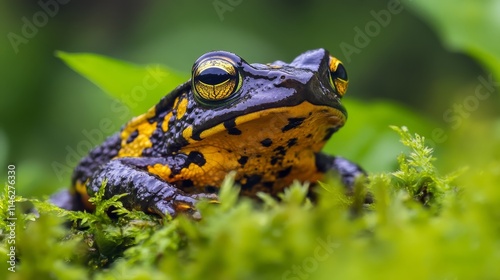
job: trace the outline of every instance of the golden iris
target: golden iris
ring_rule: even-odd
[[[334,57],[330,56],[329,64],[330,74],[330,81],[332,85],[336,90],[339,95],[342,96],[344,95],[347,89],[348,83],[348,79],[346,70],[341,61]]]
[[[204,60],[195,65],[192,75],[193,88],[196,95],[206,101],[217,101],[229,98],[232,94],[238,90],[240,83],[240,78],[237,70],[233,63],[222,57],[212,57]]]

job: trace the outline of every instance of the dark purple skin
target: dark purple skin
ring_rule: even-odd
[[[141,157],[132,157],[115,158],[121,147],[122,140],[119,133],[112,135],[102,144],[91,151],[75,168],[72,178],[73,186],[77,181],[86,182],[87,192],[91,197],[98,191],[106,179],[105,199],[118,194],[129,193],[121,199],[126,208],[152,212],[161,216],[174,216],[179,214],[175,207],[179,204],[193,205],[201,198],[217,199],[217,186],[207,186],[205,193],[189,193],[189,180],[174,185],[147,172],[147,167],[158,163],[169,166],[174,174],[194,163],[202,167],[206,158],[200,153],[185,154],[177,152],[189,142],[181,136],[186,124],[193,125],[192,139],[197,140],[205,129],[223,123],[230,133],[235,117],[269,108],[298,105],[305,100],[313,104],[331,106],[348,116],[340,101],[341,96],[330,86],[323,85],[329,78],[328,65],[329,53],[323,49],[317,49],[302,54],[289,64],[279,61],[271,63],[282,68],[276,69],[263,64],[249,64],[239,57],[231,53],[219,51],[205,54],[198,61],[207,56],[226,56],[232,59],[245,79],[239,92],[234,98],[216,106],[204,103],[196,98],[191,89],[191,80],[181,85],[163,98],[156,106],[156,113],[149,121],[159,123],[151,138],[152,147],[143,150]],[[354,179],[366,173],[358,165],[343,158],[320,153],[316,153],[316,167],[319,172],[338,174],[349,192],[353,191]],[[174,125],[169,125],[169,129],[166,133],[161,128],[163,119],[172,109],[174,100],[183,94],[188,100],[186,115]],[[54,195],[51,200],[62,208],[74,210],[83,210],[83,204],[78,193],[65,190]],[[282,129],[293,129],[300,124],[300,120],[290,120],[290,124]],[[320,94],[303,94],[303,92],[316,92],[312,89],[319,87],[324,91]],[[200,216],[193,208],[188,214],[196,218]],[[329,138],[337,129],[332,129],[325,138]],[[253,178],[256,182],[260,178]]]

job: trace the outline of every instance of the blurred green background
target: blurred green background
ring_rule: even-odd
[[[221,49],[236,53],[249,62],[291,61],[294,57],[309,49],[324,47],[344,62],[350,77],[349,91],[344,99],[349,115],[348,124],[331,139],[326,150],[348,157],[372,172],[388,171],[395,169],[395,158],[402,148],[389,125],[404,125],[430,139],[440,161],[438,165],[444,172],[471,165],[479,169],[498,159],[500,155],[489,153],[491,145],[497,145],[500,138],[498,84],[500,73],[500,19],[500,1],[403,1],[402,5],[396,1],[258,1],[236,0],[194,1],[4,1],[0,2],[0,33],[4,35],[0,48],[0,75],[2,79],[0,110],[0,167],[13,163],[17,165],[19,195],[46,195],[59,188],[69,186],[70,172],[84,147],[83,142],[91,142],[86,134],[99,129],[101,120],[109,119],[116,130],[133,115],[113,109],[114,100],[97,87],[73,71],[54,55],[55,51],[96,53],[138,64],[161,63],[188,75],[194,60],[207,51]]]

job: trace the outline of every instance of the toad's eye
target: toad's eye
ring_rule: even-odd
[[[209,101],[207,102],[220,101],[229,98],[238,90],[241,84],[241,78],[237,68],[232,61],[228,58],[217,56],[213,57],[208,57],[198,62],[197,61],[193,67],[192,74],[192,87],[196,97],[200,99],[200,101]]]
[[[347,73],[341,61],[334,57],[330,56],[329,64],[330,76],[330,81],[332,86],[340,96],[341,97],[344,95],[347,89],[348,84],[348,80]]]

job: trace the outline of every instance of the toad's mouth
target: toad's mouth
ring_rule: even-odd
[[[346,118],[345,113],[338,109],[328,106],[315,105],[307,101],[305,101],[297,105],[288,107],[271,108],[250,113],[227,120],[207,129],[198,132],[190,138],[201,144],[206,139],[218,139],[221,145],[225,142],[231,142],[231,145],[246,146],[257,144],[267,139],[271,139],[274,141],[286,143],[290,139],[298,138],[303,139],[303,143],[309,146],[322,145],[328,140],[332,133],[344,125]]]

